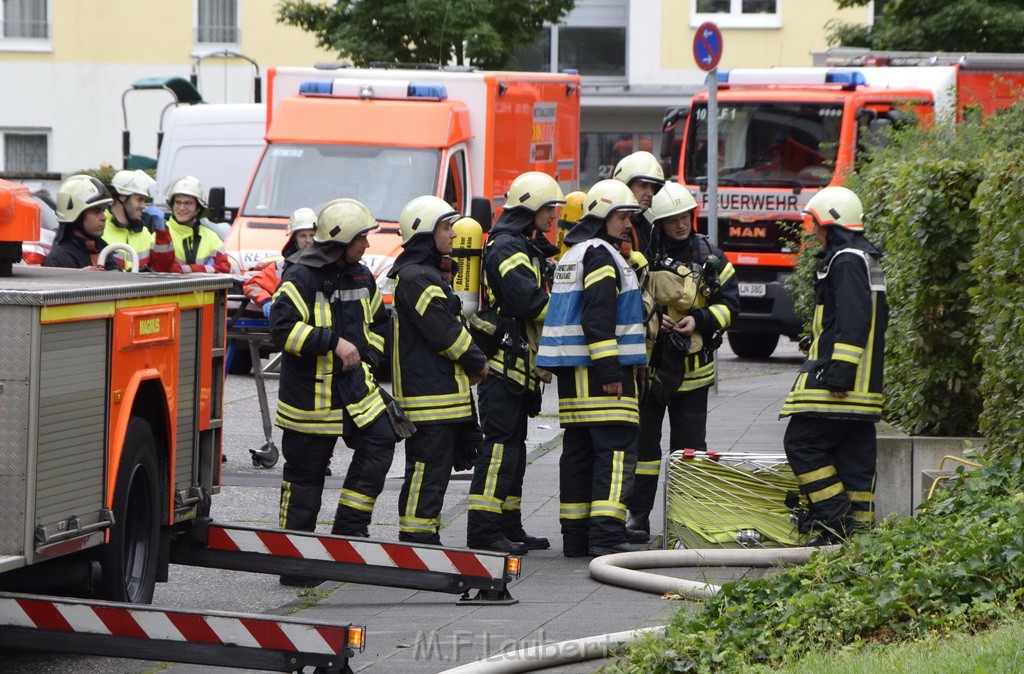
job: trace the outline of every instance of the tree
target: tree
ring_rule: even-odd
[[[575,0],[345,0],[330,4],[300,0],[286,0],[278,6],[278,21],[316,34],[317,46],[338,51],[340,57],[350,59],[356,66],[365,66],[373,62],[399,63],[404,62],[469,65],[492,69],[504,67],[518,47],[534,44],[544,23],[556,23],[574,7]]]
[[[873,27],[833,20],[827,24],[829,43],[882,50],[975,52],[1018,52],[1024,49],[1024,11],[1019,0],[888,0],[879,19]],[[869,0],[834,0],[840,9],[868,5]]]

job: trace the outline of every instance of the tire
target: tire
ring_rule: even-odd
[[[143,418],[133,417],[129,421],[116,480],[113,505],[114,523],[109,542],[100,549],[99,555],[102,574],[100,585],[100,596],[107,600],[141,604],[151,604],[155,587],[159,549],[160,521],[159,472],[157,463],[155,441],[150,425]]]
[[[775,352],[780,336],[779,334],[765,333],[755,333],[728,331],[729,344],[735,354],[740,358],[762,360],[768,358]]]
[[[252,369],[252,361],[248,343],[240,340],[232,340],[230,348],[231,354],[227,369],[228,374],[239,375],[245,375],[250,373]]]

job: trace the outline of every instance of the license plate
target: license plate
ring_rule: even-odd
[[[739,292],[740,296],[749,297],[764,297],[766,294],[766,284],[762,283],[739,283]]]

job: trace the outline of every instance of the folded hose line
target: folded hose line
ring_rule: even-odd
[[[719,591],[719,586],[714,584],[675,578],[638,570],[658,568],[715,567],[765,567],[806,562],[813,552],[830,549],[835,546],[824,547],[733,549],[703,549],[657,550],[612,554],[596,558],[590,562],[589,572],[594,579],[604,583],[656,594],[671,593],[694,599],[706,599]]]

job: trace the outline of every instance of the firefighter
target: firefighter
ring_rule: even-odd
[[[885,277],[879,264],[880,252],[864,237],[863,206],[855,193],[844,187],[826,187],[810,199],[803,212],[806,223],[822,246],[814,290],[815,306],[811,346],[806,360],[781,410],[780,417],[790,417],[784,438],[785,453],[810,511],[801,520],[801,531],[812,535],[807,545],[821,545],[839,542],[855,531],[872,526],[874,514],[873,495],[876,459],[875,421],[879,421],[883,404],[882,376],[885,332],[888,320]]]
[[[522,489],[526,466],[527,419],[539,414],[541,399],[540,381],[535,370],[536,349],[528,344],[528,335],[544,318],[549,298],[545,283],[548,257],[557,252],[553,245],[539,243],[556,221],[558,206],[564,203],[562,190],[552,176],[539,172],[527,172],[518,176],[510,185],[502,213],[490,232],[483,257],[483,279],[489,302],[497,308],[503,339],[489,360],[490,375],[478,388],[484,446],[475,466],[469,494],[467,529],[467,547],[521,554],[530,549],[548,549],[551,543],[545,538],[528,535],[523,528],[521,511]]]
[[[243,293],[269,318],[272,302],[272,297],[280,282],[281,273],[286,265],[288,256],[302,250],[313,240],[316,223],[316,213],[310,207],[296,209],[290,217],[286,232],[288,238],[282,250],[282,256],[265,259],[256,266],[256,273],[243,283]]]
[[[57,193],[56,213],[59,227],[54,244],[42,262],[42,266],[74,268],[95,268],[97,254],[107,245],[102,236],[105,223],[105,210],[113,201],[105,185],[95,177],[84,175],[73,175],[62,182]],[[106,258],[104,270],[118,270],[119,265],[112,254]]]
[[[633,493],[628,501],[627,529],[650,535],[649,515],[655,503],[662,453],[661,444],[663,419],[668,410],[671,449],[691,448],[705,452],[709,390],[715,379],[715,353],[721,342],[721,337],[739,311],[739,292],[734,268],[721,251],[704,236],[693,231],[698,213],[697,203],[685,186],[669,181],[653,197],[647,217],[653,224],[653,248],[647,251],[648,260],[634,252],[630,262],[641,269],[642,284],[651,294],[660,317],[660,329],[653,347],[649,387],[641,398],[637,469]]]
[[[564,430],[560,472],[560,520],[565,557],[595,556],[640,549],[628,542],[625,526],[627,509],[625,503],[630,494],[635,470],[638,416],[634,368],[647,363],[642,299],[636,275],[620,253],[620,247],[629,233],[630,217],[640,209],[632,192],[618,180],[603,180],[593,186],[584,200],[584,215],[565,237],[570,247],[556,266],[551,298],[540,341],[538,365],[555,372],[558,379],[559,419]]]
[[[456,234],[451,226],[460,216],[447,202],[435,196],[422,196],[409,201],[398,218],[404,247],[387,276],[395,279],[393,302],[392,377],[394,396],[417,429],[405,442],[405,476],[399,497],[399,540],[440,545],[439,516],[465,426],[480,438],[470,387],[486,379],[488,372],[487,358],[473,342],[462,320],[462,301],[450,285],[455,270],[450,256]]]
[[[158,223],[150,256],[150,266],[153,271],[180,273],[202,272],[211,273],[230,273],[232,269],[231,262],[225,252],[221,238],[202,217],[207,205],[203,189],[198,179],[187,176],[174,182],[168,190],[167,198],[172,210],[172,215],[165,224]]]
[[[646,255],[655,244],[655,240],[658,234],[651,222],[644,214],[651,206],[654,195],[661,189],[665,182],[663,169],[655,156],[648,151],[637,151],[620,160],[613,171],[612,177],[626,184],[637,199],[640,211],[633,216],[631,221],[635,237],[635,248]]]
[[[103,238],[108,243],[123,243],[132,247],[138,256],[140,270],[148,269],[150,250],[155,236],[146,224],[152,223],[152,211],[147,209],[151,189],[157,182],[142,170],[123,170],[115,173],[111,181],[111,189],[113,200],[107,211]],[[117,259],[123,270],[128,271],[133,270],[129,256],[119,253]],[[163,220],[162,212],[159,217]]]
[[[386,316],[378,289],[371,272],[360,260],[368,245],[367,234],[379,228],[373,216],[363,204],[353,199],[334,199],[320,210],[312,244],[290,256],[272,303],[269,332],[275,345],[282,349],[279,397],[274,424],[283,429],[282,452],[285,459],[280,504],[280,526],[289,530],[314,531],[321,504],[325,473],[339,435],[354,452],[340,495],[332,529],[333,534],[367,537],[372,512],[393,458],[396,439],[372,372],[383,360]],[[282,584],[306,585],[314,581],[282,575]]]

